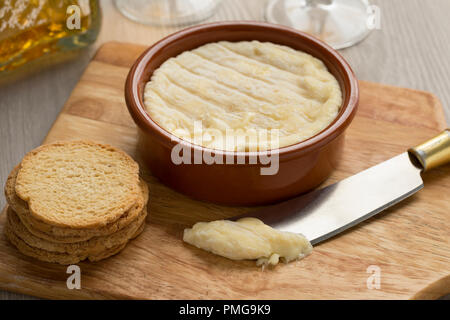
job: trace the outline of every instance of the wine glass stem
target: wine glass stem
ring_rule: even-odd
[[[334,0],[303,0],[304,8],[308,10],[308,14],[310,17],[311,26],[310,24],[311,31],[314,35],[319,36],[323,33],[325,23],[328,13],[327,11],[319,7],[322,5],[331,5]]]
[[[305,7],[316,7],[320,5],[331,5],[334,0],[302,0],[304,8]]]

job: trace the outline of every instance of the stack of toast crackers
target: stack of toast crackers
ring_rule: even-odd
[[[147,214],[148,186],[139,176],[139,165],[124,152],[111,146],[87,141],[69,141],[44,145],[28,153],[9,175],[5,188],[5,193],[8,204],[5,233],[10,242],[24,254],[44,261],[65,264],[74,264],[83,260],[98,261],[114,255],[123,249],[130,240],[136,237],[143,231]]]

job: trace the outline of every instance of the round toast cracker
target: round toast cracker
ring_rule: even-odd
[[[51,252],[30,246],[19,237],[14,232],[7,222],[4,228],[4,232],[9,241],[22,253],[27,256],[29,256],[45,262],[58,263],[64,265],[74,264],[87,259],[93,262],[102,260],[112,256],[120,252],[127,244],[127,242],[113,247],[101,252],[93,254],[88,254],[84,253],[79,255],[72,255],[64,253]],[[139,228],[133,236],[132,239],[136,238],[143,230],[145,225],[145,221]]]
[[[16,177],[15,190],[18,197],[27,202],[29,211],[33,217],[50,225],[69,228],[97,228],[102,227],[117,220],[135,204],[140,194],[139,181],[139,168],[137,163],[126,153],[114,147],[87,141],[68,141],[43,145],[29,152],[23,159]]]
[[[91,238],[90,240],[74,243],[67,244],[55,243],[36,237],[24,226],[17,215],[10,206],[7,210],[7,218],[9,226],[15,234],[23,240],[29,246],[51,252],[64,253],[71,255],[80,256],[87,254],[91,256],[100,253],[124,243],[131,239],[142,225],[147,215],[146,206],[135,220],[131,222],[128,226],[111,235]]]
[[[35,236],[52,242],[61,243],[71,243],[89,240],[94,237],[105,236],[115,233],[125,227],[138,216],[148,201],[149,192],[147,184],[142,179],[140,182],[141,194],[136,204],[116,221],[96,229],[76,229],[52,226],[45,223],[33,217],[29,212],[27,203],[18,197],[15,192],[15,186],[16,178],[20,167],[19,163],[11,172],[7,180],[5,187],[5,195],[8,203],[19,217],[21,221],[30,232]]]
[[[96,262],[107,258],[118,253],[125,248],[129,241],[130,241],[138,237],[143,231],[145,227],[145,221],[138,229],[131,239],[121,246],[115,247],[95,255],[89,255],[88,260],[92,262]]]

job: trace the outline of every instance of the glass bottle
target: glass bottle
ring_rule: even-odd
[[[86,47],[96,40],[101,24],[101,16],[98,0],[0,0],[0,84],[49,65],[65,61],[77,55],[81,49]]]

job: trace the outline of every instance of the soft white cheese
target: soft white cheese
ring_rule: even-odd
[[[150,81],[145,85],[144,102],[147,111],[154,121],[167,131],[182,139],[214,149],[237,151],[263,150],[295,144],[313,136],[328,126],[338,114],[342,101],[342,94],[338,82],[321,61],[308,54],[283,46],[271,43],[254,41],[224,42],[211,43],[181,54],[164,62],[154,73]],[[201,139],[194,139],[194,126],[196,121],[201,121]],[[277,135],[265,135],[265,131],[277,129]],[[238,136],[247,138],[237,140]]]
[[[277,265],[280,259],[289,262],[293,260],[300,259],[311,253],[312,247],[310,243],[303,235],[289,232],[284,232],[274,229],[255,218],[243,218],[237,221],[221,220],[210,222],[201,222],[197,223],[190,229],[185,229],[183,239],[186,242],[197,247],[221,256],[234,260],[257,260],[257,265]]]

